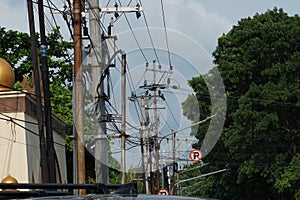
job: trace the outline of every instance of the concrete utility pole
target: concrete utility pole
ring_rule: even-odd
[[[100,15],[99,0],[90,0],[88,9],[89,15],[89,26],[90,30],[91,50],[90,59],[91,57],[91,64],[92,88],[93,94],[94,104],[97,104],[97,115],[94,120],[95,124],[94,128],[95,130],[94,138],[95,136],[95,154],[94,152],[95,160],[96,182],[101,183],[107,184],[109,181],[108,155],[108,147],[105,117],[106,115],[105,107],[104,90],[104,81],[100,82],[105,69],[104,57],[102,49],[103,49],[101,38],[100,19]]]
[[[132,95],[129,99],[131,100],[129,101],[140,101],[137,99],[141,99],[141,108],[140,106],[142,118],[141,125],[142,125],[140,137],[141,151],[142,168],[143,188],[143,193],[150,194],[152,193],[151,190],[150,186],[152,186],[152,177],[150,174],[152,170],[151,164],[152,165],[150,149],[151,148],[149,136],[149,112],[148,103],[151,96],[148,96],[148,94],[137,96],[133,94]],[[147,179],[150,178],[151,180]]]
[[[172,153],[173,169],[173,175],[175,179],[175,174],[176,174],[175,170],[176,160],[175,156],[176,144],[176,132],[172,131]],[[176,192],[175,187],[175,182],[173,179],[171,187],[172,191],[172,194],[174,195],[176,194],[175,190]]]
[[[154,130],[155,148],[155,156],[156,174],[156,186],[158,190],[160,187],[160,182],[159,161],[159,151],[158,134],[158,125],[157,110],[157,106],[156,85],[156,63],[154,59],[153,64],[153,82],[154,92],[153,96],[154,112]]]
[[[30,37],[32,56],[33,61],[34,81],[35,88],[36,102],[37,114],[38,128],[39,134],[40,150],[40,154],[42,174],[42,182],[47,183],[49,182],[48,164],[47,153],[47,147],[45,141],[44,133],[43,118],[42,106],[41,99],[40,76],[38,65],[37,41],[37,39],[35,33],[34,19],[33,8],[32,0],[27,0],[28,13],[29,23],[30,33]]]
[[[149,146],[148,153],[149,151],[149,162],[148,164],[150,172],[150,188],[152,195],[154,192],[152,165],[152,151],[154,146],[155,152],[155,157],[154,155],[155,162],[156,186],[158,188],[160,188],[160,180],[159,161],[160,157],[159,155],[160,143],[158,140],[158,123],[157,110],[160,109],[165,109],[163,108],[158,108],[157,105],[157,89],[159,89],[158,91],[158,95],[161,99],[165,100],[163,96],[163,94],[161,94],[160,89],[164,89],[168,86],[166,84],[162,84],[156,83],[157,73],[161,73],[163,75],[162,76],[166,74],[172,74],[173,72],[171,67],[170,70],[162,70],[160,65],[159,64],[159,69],[156,69],[156,62],[154,59],[153,63],[153,67],[149,69],[149,65],[147,62],[146,67],[146,71],[150,71],[153,72],[153,80],[152,84],[148,85],[146,79],[143,86],[139,87],[145,89],[148,91],[153,91],[153,108],[148,108],[148,106],[146,110],[148,113],[150,109],[153,109],[153,115],[154,133],[153,138],[149,138],[148,140]],[[160,77],[161,81],[162,77]]]
[[[122,57],[122,75],[121,79],[122,83],[121,95],[122,101],[122,113],[121,132],[121,174],[121,183],[123,184],[125,183],[126,167],[126,156],[125,152],[126,148],[126,136],[127,138],[126,129],[126,87],[126,69],[127,65],[126,58],[126,54],[123,54]]]
[[[148,96],[145,96],[141,98],[142,104],[142,124],[141,139],[141,143],[142,163],[142,171],[143,177],[144,191],[146,194],[150,194],[149,182],[148,182],[147,178],[150,177],[149,170],[150,166],[149,168],[150,161],[148,160],[149,158],[149,150],[148,145],[145,144],[145,141],[148,141],[149,135],[148,129],[149,121],[148,102]]]
[[[84,136],[84,130],[83,125],[84,127],[83,118],[84,113],[83,110],[83,94],[82,71],[82,43],[81,22],[82,18],[81,17],[81,0],[73,0],[73,15],[74,37],[74,79],[75,83],[74,83],[73,87],[75,87],[75,127],[75,136],[77,155],[77,178],[78,178],[77,182],[80,184],[86,184],[85,163],[85,159]],[[78,193],[80,195],[84,195],[86,191],[81,188]]]

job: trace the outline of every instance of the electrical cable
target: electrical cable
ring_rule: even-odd
[[[132,34],[137,45],[139,49],[139,50],[141,53],[146,63],[148,63],[148,61],[142,49],[141,48],[141,47],[134,32],[130,23],[126,14],[124,13],[125,18],[128,25]],[[119,1],[120,5],[122,6],[121,2],[120,1],[120,0]]]
[[[3,118],[0,117],[1,120],[5,120],[13,123],[23,129],[29,132],[34,135],[39,137],[39,134],[34,132],[34,131],[31,130],[20,124],[16,122],[15,122],[13,118],[9,117],[9,119]],[[65,148],[65,145],[59,144],[61,143],[54,142],[54,144],[55,144],[64,148]]]
[[[144,10],[141,12],[143,13],[143,17],[145,22],[145,24],[147,28],[148,36],[149,36],[153,51],[154,51],[155,56],[158,63],[160,64],[160,62],[155,46],[154,48],[154,43],[151,35],[148,23],[146,17]],[[141,7],[142,5],[141,0],[139,0]]]
[[[166,104],[170,112],[173,119],[178,127],[180,127],[180,125],[177,121],[169,105],[167,101],[164,101]]]
[[[172,66],[171,61],[171,59],[169,47],[168,37],[166,25],[165,14],[163,3],[163,0],[159,1],[161,2],[161,6],[162,14],[164,29],[166,42],[168,54],[169,66]]]

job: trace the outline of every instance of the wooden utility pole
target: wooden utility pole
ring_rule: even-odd
[[[82,71],[82,44],[81,21],[81,0],[73,0],[73,11],[74,45],[74,83],[73,87],[75,87],[75,136],[77,151],[77,176],[79,184],[86,184],[85,163],[85,157],[84,140],[83,117],[84,112],[83,111],[83,94]],[[86,191],[81,189],[78,193],[80,195],[84,195]]]
[[[33,8],[32,0],[27,0],[28,14],[30,33],[30,38],[32,54],[33,63],[34,79],[35,90],[36,100],[37,115],[38,127],[39,134],[40,150],[41,162],[40,160],[42,172],[42,182],[47,183],[49,182],[48,164],[47,153],[47,147],[45,141],[44,133],[43,120],[43,116],[41,98],[40,79],[38,65],[38,64],[37,41],[35,33],[34,19]]]
[[[54,147],[53,137],[52,124],[51,109],[50,96],[49,77],[49,73],[48,66],[46,49],[47,49],[46,39],[45,28],[44,15],[43,0],[38,0],[39,22],[40,27],[41,47],[41,53],[42,75],[42,80],[44,92],[43,91],[44,97],[44,112],[45,120],[46,136],[47,152],[49,180],[50,183],[56,183],[56,158],[55,160],[56,155]]]

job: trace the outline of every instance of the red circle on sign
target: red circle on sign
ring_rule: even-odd
[[[170,195],[170,192],[166,189],[165,188],[161,188],[158,192],[157,194],[160,195]]]
[[[196,149],[195,149],[191,151],[189,155],[191,160],[194,162],[200,162],[202,158],[202,152],[200,150]]]

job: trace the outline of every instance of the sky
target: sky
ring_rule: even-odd
[[[237,0],[163,0],[165,10],[166,22],[167,28],[175,30],[188,35],[202,45],[203,45],[210,55],[217,45],[217,39],[224,33],[228,32],[232,26],[237,24],[240,19],[260,13],[264,12],[275,7],[282,8],[290,15],[299,14],[300,12],[300,1],[294,0],[243,0],[245,1]],[[10,29],[25,32],[29,32],[28,24],[27,5],[26,0],[1,0],[0,3],[1,10],[0,17],[0,26]],[[161,11],[160,0],[142,0],[142,5],[147,18],[148,23],[150,27],[163,27]],[[56,6],[62,8],[65,0],[53,0]],[[66,32],[66,27],[58,13],[56,17],[59,23]],[[119,27],[119,29],[128,30],[128,26],[124,28],[121,24],[125,21],[120,20]],[[107,1],[100,0],[102,6],[106,5]],[[122,0],[122,5],[127,5],[128,1]],[[137,1],[132,1],[131,5],[135,5]],[[137,26],[145,26],[144,24],[140,25],[137,22]],[[115,3],[112,0],[112,5]],[[44,0],[45,4],[48,2]]]
[[[178,93],[165,92],[166,98],[176,99],[168,103],[174,108],[182,103],[189,93],[190,89],[187,84],[187,80],[189,80],[200,73],[205,73],[213,66],[212,57],[212,53],[216,48],[218,38],[229,31],[240,19],[253,16],[257,13],[262,13],[273,9],[274,7],[281,8],[291,16],[300,13],[300,1],[293,0],[207,0],[163,0],[163,4],[167,31],[169,49],[171,53],[172,66],[174,64],[174,73],[172,78],[176,83],[181,85],[181,89]],[[165,66],[169,64],[167,52],[167,48],[160,0],[141,0],[143,9],[153,40],[154,45],[157,49],[161,63]],[[123,16],[114,23],[114,32],[118,37],[117,43],[119,47],[125,50],[131,58],[133,80],[139,85],[144,68],[145,62],[140,54],[125,17]],[[29,33],[29,26],[26,0],[0,0],[0,26],[4,27],[8,30],[15,30]],[[149,60],[150,62],[155,56],[151,50],[151,46],[144,18],[136,19],[134,14],[128,14],[127,16],[139,42]],[[170,132],[169,126],[175,129],[180,127],[182,128],[191,123],[181,115],[181,119],[173,120],[175,118],[170,115],[170,110],[166,109],[165,111],[161,111],[161,122],[165,117],[167,122],[160,126],[160,131],[166,133]],[[71,41],[66,25],[62,18],[59,14],[55,14],[56,21],[61,27],[65,40]],[[128,116],[131,123],[136,124],[134,108],[132,105],[127,105],[130,110]],[[138,0],[120,0],[123,7],[132,1],[131,6],[135,6]],[[58,8],[63,8],[65,0],[52,0]],[[108,26],[110,19],[113,15],[106,14],[103,20],[104,26]],[[116,91],[119,89],[120,81],[116,80]],[[38,19],[35,15],[36,25],[36,31],[38,31]],[[107,1],[101,0],[101,7],[105,6]],[[50,23],[55,23],[48,13],[48,18]],[[173,109],[174,114],[178,116],[180,111]],[[48,32],[51,30],[48,22],[46,26]],[[114,5],[116,1],[111,1],[110,8]],[[35,11],[37,14],[37,6],[35,5]],[[45,5],[48,2],[44,0]],[[189,132],[187,129],[186,136]]]

